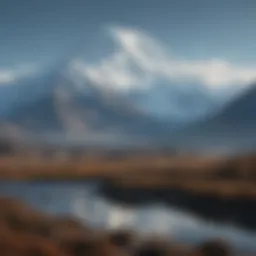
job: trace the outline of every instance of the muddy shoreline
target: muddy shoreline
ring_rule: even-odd
[[[109,231],[96,229],[80,222],[79,220],[69,216],[54,216],[39,212],[31,208],[22,202],[9,198],[0,197],[0,251],[2,256],[29,256],[33,255],[54,256],[100,256],[104,255],[109,256],[142,256],[157,255],[162,256],[177,255],[195,255],[206,256],[213,255],[208,252],[218,252],[218,254],[212,254],[221,256],[238,255],[254,255],[253,253],[245,252],[236,252],[224,241],[218,238],[210,240],[206,240],[198,245],[190,246],[176,242],[175,237],[171,238],[162,237],[154,235],[145,236],[141,236],[130,230],[115,230]]]

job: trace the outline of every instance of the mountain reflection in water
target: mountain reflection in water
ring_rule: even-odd
[[[118,189],[100,182],[2,182],[0,184],[0,195],[18,198],[23,200],[40,210],[55,214],[71,214],[96,227],[111,229],[122,227],[132,228],[141,233],[153,233],[165,234],[175,238],[180,241],[184,241],[188,243],[194,243],[199,242],[208,238],[221,237],[227,240],[234,247],[240,249],[246,248],[256,252],[256,242],[255,221],[252,216],[256,216],[255,204],[251,201],[225,201],[212,198],[205,198],[176,191],[151,191]],[[246,226],[255,230],[246,230]]]

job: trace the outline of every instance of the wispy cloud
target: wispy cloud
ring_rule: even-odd
[[[36,73],[37,69],[37,66],[28,64],[24,64],[12,67],[5,68],[7,67],[1,68],[0,69],[0,86],[3,86],[8,85],[13,83],[17,80],[30,76]]]
[[[219,58],[215,58],[207,60],[188,60],[171,55],[162,44],[154,38],[143,31],[134,29],[118,27],[107,29],[117,46],[116,51],[109,56],[101,60],[96,64],[90,64],[83,61],[77,61],[73,67],[96,84],[99,86],[108,87],[119,90],[125,90],[130,88],[147,86],[156,79],[163,78],[171,81],[182,82],[186,81],[199,83],[210,90],[216,90],[226,88],[230,86],[239,88],[256,80],[256,65],[248,67],[240,65],[236,65],[226,60]]]

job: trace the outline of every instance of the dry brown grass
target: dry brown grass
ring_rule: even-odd
[[[39,256],[118,256],[165,256],[198,255],[203,256],[216,255],[220,252],[229,252],[229,246],[224,242],[220,244],[213,241],[209,241],[193,248],[187,245],[178,243],[174,239],[170,241],[167,237],[153,236],[140,236],[133,232],[128,234],[128,241],[127,238],[127,233],[120,232],[115,233],[115,240],[112,233],[96,231],[92,229],[89,230],[77,220],[63,219],[37,212],[26,205],[20,202],[6,198],[0,198],[0,256],[30,256],[34,255]],[[48,234],[43,234],[37,230],[38,220],[49,230]],[[12,216],[12,219],[19,219],[19,224],[12,223],[8,222],[8,216]],[[56,228],[61,230],[61,235],[56,236]],[[70,231],[71,229],[81,231],[76,233]],[[213,252],[217,252],[217,254],[210,254]],[[229,254],[220,254],[223,255],[231,255]],[[132,241],[130,236],[132,234]],[[20,211],[23,213],[21,216]]]
[[[252,155],[227,159],[223,158],[187,156],[174,156],[170,157],[166,156],[154,155],[156,156],[130,156],[114,159],[110,159],[102,157],[94,158],[87,157],[76,159],[67,159],[59,160],[38,158],[20,157],[6,157],[0,159],[0,177],[3,179],[29,180],[55,179],[59,180],[70,179],[105,178],[119,186],[145,188],[174,188],[212,195],[228,197],[247,197],[256,198],[256,156]]]
[[[0,158],[0,177],[10,179],[20,179],[55,178],[59,179],[72,178],[81,178],[110,176],[118,174],[129,173],[131,174],[140,171],[146,171],[150,172],[152,169],[154,173],[160,170],[176,170],[180,172],[183,170],[191,172],[191,171],[204,172],[214,167],[213,166],[219,162],[215,159],[203,158],[173,157],[151,156],[147,157],[143,156],[131,157],[113,160],[99,157],[95,159],[87,158],[61,160],[47,159],[32,157],[17,157],[5,157]]]
[[[126,248],[116,244],[116,240],[113,242],[113,234],[96,231],[89,229],[77,221],[68,219],[60,219],[55,216],[50,216],[40,213],[35,214],[36,211],[20,202],[7,198],[0,198],[0,254],[4,256],[30,256],[34,255],[51,256],[81,256],[85,255],[90,256],[123,256],[128,255],[133,256],[133,254],[127,254]],[[38,220],[45,228],[49,230],[48,234],[43,234],[37,229],[38,225]],[[133,246],[131,243],[128,247]],[[18,222],[14,220],[19,220]]]

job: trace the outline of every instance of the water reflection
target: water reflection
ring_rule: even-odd
[[[222,237],[226,239],[236,248],[250,248],[256,251],[256,235],[255,233],[232,227],[231,225],[218,225],[212,222],[204,220],[180,210],[158,203],[153,203],[146,205],[130,206],[109,201],[97,193],[97,184],[93,183],[57,182],[33,183],[23,182],[0,182],[0,195],[4,195],[22,199],[38,209],[55,214],[71,214],[96,227],[103,227],[107,229],[113,229],[126,226],[124,227],[135,229],[139,232],[144,233],[156,233],[167,234],[180,240],[190,243],[200,242],[203,239],[214,237]]]
[[[252,198],[222,198],[204,195],[183,191],[176,189],[154,189],[146,190],[140,189],[124,188],[105,182],[98,188],[100,192],[107,200],[118,203],[124,203],[131,205],[136,205],[140,207],[143,205],[149,205],[162,203],[172,209],[179,209],[184,212],[189,212],[195,214],[206,220],[213,220],[220,223],[228,223],[232,226],[238,226],[255,231],[256,229],[256,200]]]

